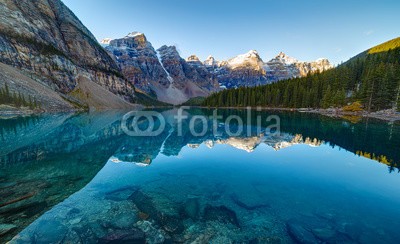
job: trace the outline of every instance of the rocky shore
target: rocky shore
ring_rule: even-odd
[[[329,109],[297,109],[297,111],[302,112],[315,113],[331,117],[336,117],[341,118],[351,116],[351,117],[368,118],[372,118],[387,121],[393,122],[396,121],[400,121],[400,113],[393,109],[384,110],[368,113],[367,111],[351,112],[342,110],[344,109],[336,108],[331,108]]]
[[[368,113],[367,111],[352,112],[346,111],[340,108],[319,109],[309,108],[287,108],[265,107],[253,107],[250,109],[258,109],[261,111],[285,111],[292,112],[311,113],[318,114],[334,118],[346,118],[350,117],[355,118],[372,118],[392,122],[396,121],[400,121],[400,112],[398,112],[394,109],[382,110]],[[237,109],[241,110],[248,109],[245,107],[205,107],[199,106],[203,108],[218,109]],[[195,105],[191,107],[196,107]]]

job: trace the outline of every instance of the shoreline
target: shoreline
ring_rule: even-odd
[[[356,121],[357,119],[366,118],[371,118],[389,122],[393,122],[400,121],[400,113],[392,109],[373,112],[369,113],[366,111],[353,112],[345,111],[339,108],[320,109],[304,108],[285,108],[263,107],[215,107],[193,106],[187,106],[192,107],[211,109],[231,109],[244,110],[248,108],[254,109],[258,109],[261,111],[280,111],[293,112],[306,113],[317,114],[333,118],[342,118]],[[30,116],[39,115],[47,113],[61,113],[82,112],[82,110],[63,110],[55,111],[35,110],[16,108],[11,106],[5,105],[0,105],[0,119],[8,119],[18,117],[23,117]],[[150,108],[166,108],[171,106],[154,106]],[[103,109],[95,111],[105,111],[112,110],[114,109]]]
[[[366,111],[352,112],[348,111],[344,111],[339,108],[322,109],[302,108],[287,108],[265,107],[249,107],[249,108],[253,109],[258,109],[266,111],[282,111],[291,112],[308,113],[317,114],[333,118],[344,118],[348,117],[361,118],[371,118],[391,122],[400,121],[400,112],[397,112],[391,109],[387,110],[383,110],[369,113]],[[195,106],[190,107],[195,107],[213,109],[237,109],[244,110],[248,108],[248,107],[213,107]]]

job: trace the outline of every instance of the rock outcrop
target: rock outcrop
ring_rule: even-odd
[[[29,74],[39,82],[45,84],[53,90],[64,96],[68,100],[73,100],[73,103],[84,103],[71,93],[78,87],[80,79],[85,78],[109,91],[109,96],[117,95],[129,101],[133,100],[134,92],[133,86],[125,81],[117,64],[101,46],[90,32],[68,8],[59,0],[41,0],[33,1],[23,0],[19,1],[13,0],[5,0],[0,2],[0,62],[11,66]]]

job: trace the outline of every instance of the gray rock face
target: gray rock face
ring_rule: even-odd
[[[106,48],[116,59],[120,66],[125,77],[137,88],[147,93],[151,93],[155,86],[166,88],[171,84],[167,74],[159,61],[158,55],[144,34],[134,32],[128,35],[124,38],[108,41]]]
[[[160,54],[162,62],[164,66],[169,73],[173,79],[176,86],[183,89],[191,82],[200,88],[206,95],[210,92],[218,90],[218,85],[206,68],[199,60],[196,56],[193,55],[187,59],[187,61],[181,58],[175,46],[164,46],[157,50]],[[193,93],[190,97],[195,97]]]
[[[23,0],[19,1],[11,0],[0,1],[0,62],[10,65],[38,76],[46,84],[58,92],[65,94],[72,92],[78,85],[79,77],[85,77],[112,92],[128,99],[133,98],[133,87],[125,82],[117,64],[99,44],[91,33],[67,7],[59,0],[41,0],[33,1]]]
[[[156,51],[143,33],[134,32],[121,39],[109,40],[102,41],[106,48],[119,64],[125,77],[138,89],[145,93],[155,96],[158,100],[173,104],[180,104],[194,97],[205,96],[219,89],[219,85],[199,59],[194,56],[186,61],[181,58],[175,47],[170,47],[164,46]]]

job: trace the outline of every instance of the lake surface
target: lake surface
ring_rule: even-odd
[[[129,136],[126,131],[123,111],[81,114],[59,114],[0,120],[0,242],[23,243],[262,243],[400,243],[400,177],[398,168],[400,161],[400,124],[356,118],[336,119],[311,114],[256,111],[236,110],[218,110],[218,122],[212,121],[213,111],[202,109],[185,110],[184,115],[188,117],[179,125],[175,119],[178,109],[159,111],[165,119],[165,128],[155,136]],[[265,121],[271,114],[279,117],[279,128],[276,121]],[[205,126],[200,116],[206,118],[208,129],[201,133]],[[140,127],[147,128],[147,121],[140,120]],[[157,129],[163,124],[156,122]],[[258,127],[258,117],[262,123]],[[239,123],[238,117],[245,123]]]

